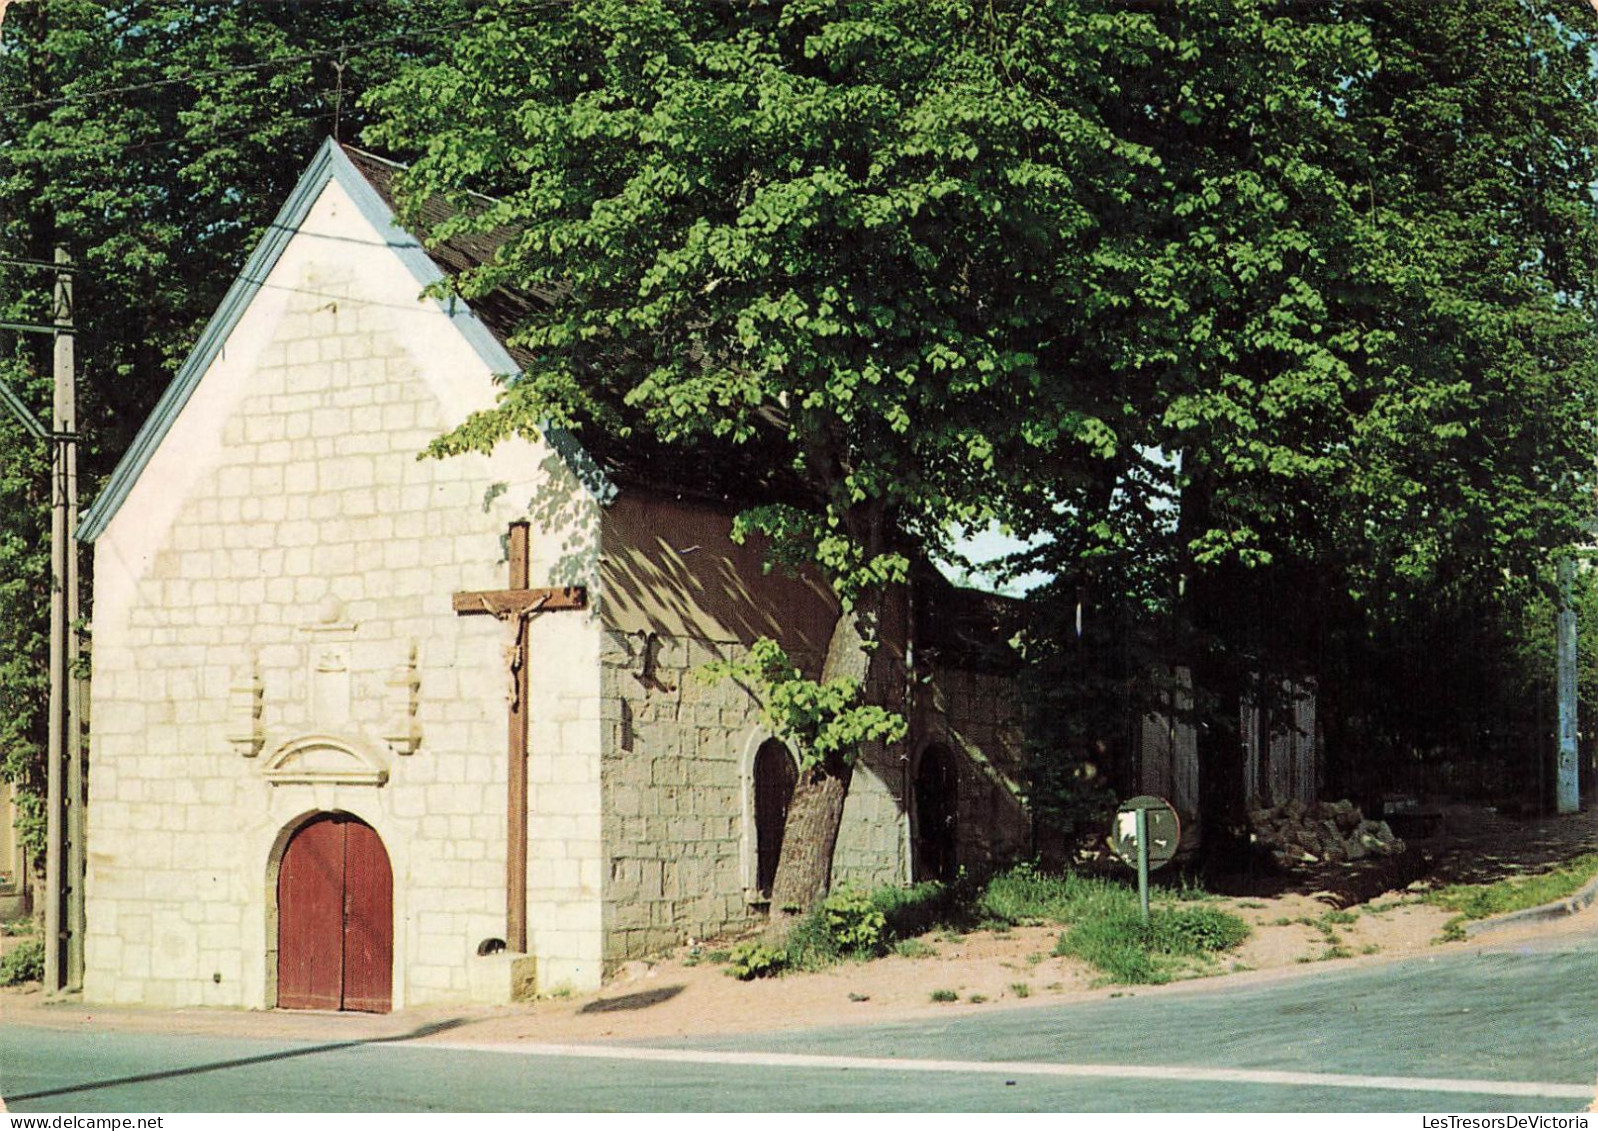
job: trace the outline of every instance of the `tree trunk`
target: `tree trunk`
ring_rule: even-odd
[[[1213,874],[1234,874],[1248,869],[1247,805],[1244,768],[1245,754],[1239,715],[1244,689],[1244,679],[1235,657],[1209,654],[1194,664],[1195,699],[1198,705],[1197,752],[1199,767],[1199,798],[1204,867]]]
[[[771,897],[773,922],[811,910],[826,894],[831,884],[833,858],[855,763],[872,754],[868,743],[848,758],[835,754],[800,772],[784,826],[784,834]],[[888,649],[877,645],[887,593],[879,587],[863,595],[853,609],[842,610],[834,627],[820,677],[822,682],[845,677],[856,681],[864,688],[866,702],[888,705],[891,676]]]
[[[1249,610],[1255,576],[1234,559],[1222,563],[1190,564],[1183,604],[1192,669],[1199,784],[1199,816],[1202,864],[1206,872],[1225,874],[1246,870],[1248,862],[1247,803],[1244,793],[1244,753],[1239,714],[1243,698],[1254,619]],[[1213,483],[1200,462],[1194,459],[1192,478],[1183,491],[1178,533],[1183,547],[1189,547],[1214,521]]]

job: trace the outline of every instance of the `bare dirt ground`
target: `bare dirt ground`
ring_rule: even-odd
[[[850,1024],[953,1011],[1016,1007],[1122,993],[1181,992],[1180,987],[1123,989],[1104,985],[1097,973],[1078,960],[1052,956],[1059,927],[1024,927],[1003,931],[929,934],[923,955],[846,963],[823,972],[739,983],[708,957],[727,942],[705,942],[650,963],[632,962],[598,993],[503,1007],[410,1009],[384,1017],[283,1012],[171,1011],[89,1008],[73,1002],[47,1003],[35,987],[0,991],[0,1021],[67,1027],[94,1025],[306,1039],[368,1039],[430,1034],[449,1040],[583,1042]],[[1448,807],[1439,834],[1413,845],[1427,873],[1412,884],[1402,868],[1328,868],[1300,875],[1244,878],[1212,904],[1237,912],[1254,928],[1249,940],[1210,967],[1210,974],[1245,980],[1305,976],[1347,962],[1372,962],[1481,944],[1438,941],[1450,913],[1419,902],[1418,887],[1465,880],[1476,882],[1545,869],[1585,852],[1598,851],[1598,810],[1565,818],[1513,820],[1479,808]],[[1596,929],[1598,909],[1562,920],[1493,935],[1494,943],[1522,934]],[[933,1002],[935,990],[956,995],[952,1002]],[[1405,880],[1384,891],[1382,879]]]

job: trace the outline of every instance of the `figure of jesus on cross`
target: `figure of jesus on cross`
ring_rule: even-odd
[[[460,592],[453,594],[453,608],[458,615],[491,615],[514,624],[514,640],[508,651],[510,678],[507,743],[508,765],[507,843],[507,907],[506,948],[513,953],[527,953],[528,730],[530,685],[529,628],[531,618],[542,613],[586,608],[587,600],[585,587],[529,588],[529,525],[522,520],[509,525],[509,587],[503,590]]]

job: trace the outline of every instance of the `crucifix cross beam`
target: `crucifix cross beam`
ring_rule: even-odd
[[[585,587],[529,588],[529,525],[525,522],[514,522],[509,527],[509,574],[507,590],[456,592],[451,600],[457,615],[488,615],[515,622],[514,643],[510,652],[511,695],[509,704],[507,740],[508,767],[507,804],[507,912],[506,947],[514,953],[527,953],[527,910],[528,737],[530,680],[528,659],[529,623],[533,616],[555,611],[586,609],[588,596]]]

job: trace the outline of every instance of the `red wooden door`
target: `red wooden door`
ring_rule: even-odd
[[[387,855],[374,829],[346,815],[330,815],[313,820],[296,832],[285,849],[278,877],[278,1007],[386,1012],[391,1008],[392,952],[392,875]]]
[[[392,875],[387,854],[376,832],[364,823],[346,823],[343,955],[343,1006],[347,1010],[385,1013],[391,1010],[392,960]]]

